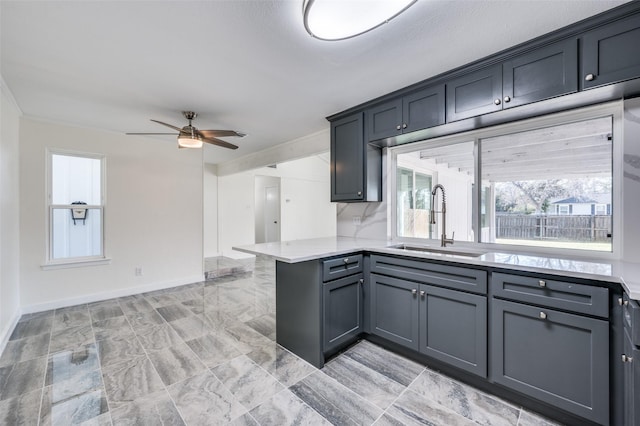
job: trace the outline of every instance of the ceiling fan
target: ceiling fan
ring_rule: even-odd
[[[238,146],[219,139],[217,137],[226,137],[230,136],[241,137],[245,137],[244,133],[231,130],[200,130],[192,125],[192,120],[197,117],[197,113],[190,111],[183,111],[182,114],[188,121],[188,125],[181,128],[167,123],[152,119],[150,120],[173,129],[179,133],[125,133],[128,135],[178,135],[178,148],[202,148],[203,142],[231,149],[237,149]]]

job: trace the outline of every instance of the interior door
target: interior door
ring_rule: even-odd
[[[264,189],[264,197],[265,202],[264,215],[265,242],[280,242],[280,190],[279,186],[269,186]]]

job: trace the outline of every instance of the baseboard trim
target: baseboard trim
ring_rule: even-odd
[[[11,335],[13,332],[18,322],[22,315],[22,312],[20,308],[18,308],[9,322],[2,331],[0,335],[0,353],[1,355],[4,351]]]
[[[90,294],[72,298],[60,299],[53,301],[30,305],[22,306],[21,313],[27,314],[62,308],[81,304],[97,302],[115,298],[128,296],[136,294],[165,289],[204,281],[204,274],[177,280],[150,284],[97,293]]]

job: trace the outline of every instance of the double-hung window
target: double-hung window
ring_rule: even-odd
[[[48,243],[47,264],[62,264],[92,261],[104,259],[104,191],[105,161],[103,156],[99,155],[49,151],[48,156]]]

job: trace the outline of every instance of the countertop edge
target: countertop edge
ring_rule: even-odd
[[[243,246],[233,247],[234,250],[250,254],[267,256],[275,260],[287,263],[296,263],[317,260],[361,251],[374,254],[390,255],[429,260],[435,260],[488,268],[498,268],[508,270],[547,274],[582,279],[601,281],[620,285],[631,299],[640,301],[640,283],[626,281],[624,276],[613,273],[609,275],[580,271],[564,270],[537,266],[502,263],[485,258],[485,255],[477,257],[468,257],[445,254],[418,252],[402,252],[389,246],[394,242],[386,240],[363,240],[343,238],[334,238],[334,244],[341,242],[347,246],[340,248],[309,249],[309,245],[303,247],[311,252],[296,256],[287,256],[275,254],[276,249],[282,248],[280,244],[290,244],[294,247],[298,244],[303,245],[308,242],[329,242],[333,240],[329,239],[302,240],[285,243],[270,243],[262,245]],[[604,261],[602,263],[612,265],[616,262]],[[640,271],[640,264],[634,267]],[[572,261],[580,262],[583,260],[573,259]],[[542,254],[536,257],[545,258]]]

